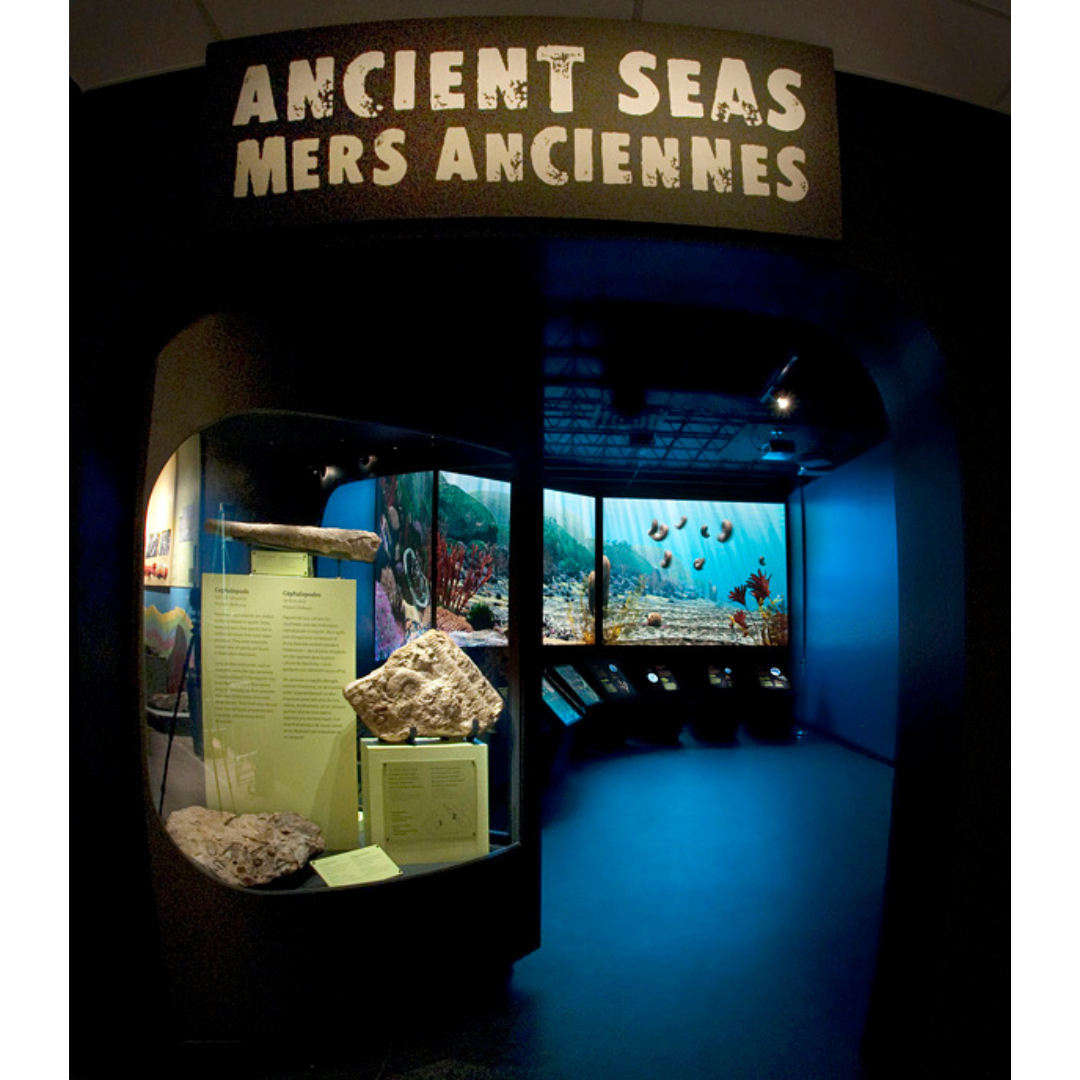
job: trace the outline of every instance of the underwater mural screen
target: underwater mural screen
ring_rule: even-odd
[[[430,595],[432,498],[434,475],[429,472],[379,477],[375,505],[377,529],[381,541],[374,566],[374,631],[376,660],[384,660],[398,648],[418,637],[432,626]]]
[[[593,644],[595,640],[594,606],[596,499],[590,496],[545,489],[543,496],[543,642],[549,644]]]
[[[785,506],[778,503],[692,501],[672,499],[605,499],[602,506],[604,546],[604,644],[699,645],[788,645],[787,566]]]
[[[436,627],[446,631],[461,648],[508,645],[509,612],[509,549],[511,486],[508,482],[446,471],[438,473],[438,527],[436,539]]]

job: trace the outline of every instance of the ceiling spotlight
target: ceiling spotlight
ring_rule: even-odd
[[[793,356],[782,368],[777,370],[770,378],[760,398],[761,404],[768,404],[782,412],[790,410],[794,403],[794,398],[790,394],[780,390],[781,385],[799,357]],[[789,399],[790,404],[782,407],[777,404],[783,398]]]
[[[795,402],[794,396],[788,392],[780,391],[771,401],[772,407],[775,413],[782,415],[789,413],[794,408]]]
[[[321,488],[327,492],[331,491],[345,481],[347,478],[346,472],[342,467],[334,465],[327,465],[318,470]]]

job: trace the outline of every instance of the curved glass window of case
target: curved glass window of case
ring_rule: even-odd
[[[306,416],[261,413],[229,418],[184,441],[163,468],[149,498],[145,521],[143,645],[148,774],[152,799],[180,850],[226,884],[243,887],[318,888],[365,884],[487,856],[516,842],[516,738],[508,705],[510,469],[501,455],[426,435]],[[344,693],[362,679],[364,694]]]

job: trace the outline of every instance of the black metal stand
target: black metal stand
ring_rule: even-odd
[[[474,718],[470,732],[468,735],[458,738],[447,736],[442,736],[442,741],[447,742],[457,741],[464,742],[477,742],[479,734],[479,724],[478,720]],[[405,741],[405,745],[416,745],[418,734],[416,726],[411,726],[409,730],[409,735]],[[385,743],[389,741],[379,737],[379,741]],[[398,744],[389,743],[393,746]]]
[[[190,661],[198,633],[198,615],[193,618],[192,634],[188,643],[180,680],[170,724],[165,758],[164,762],[158,809],[159,816],[163,814],[163,809],[171,750],[175,734],[181,698],[186,684]]]

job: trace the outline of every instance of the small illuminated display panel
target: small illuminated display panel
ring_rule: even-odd
[[[559,676],[574,693],[586,708],[600,702],[600,697],[575,667],[569,664],[555,666],[555,671]]]
[[[647,677],[650,684],[665,691],[677,691],[679,688],[678,683],[668,667],[664,665],[657,665],[648,670]]]
[[[590,663],[590,668],[608,697],[617,700],[627,700],[636,698],[637,694],[626,676],[617,664],[606,661],[594,661]]]
[[[788,679],[777,666],[766,669],[759,669],[758,674],[759,685],[766,689],[776,689],[787,690],[791,689],[790,683]]]
[[[556,715],[563,724],[570,725],[575,723],[582,718],[583,713],[564,697],[545,675],[542,679],[542,690],[543,700]]]
[[[708,670],[709,680],[711,686],[723,689],[731,689],[733,686],[733,680],[731,668],[722,668],[715,665],[710,665]]]

